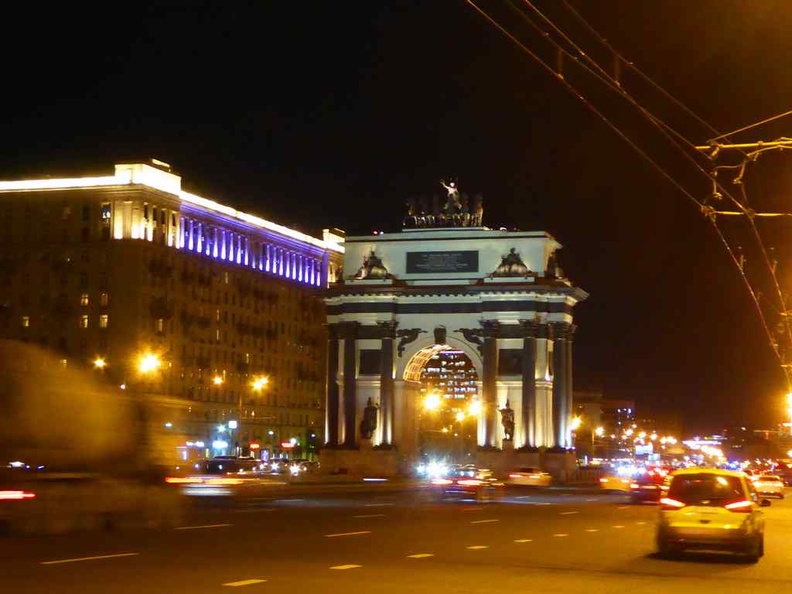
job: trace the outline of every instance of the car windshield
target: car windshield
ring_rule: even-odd
[[[764,481],[778,481],[782,480],[777,476],[769,475],[762,475],[759,480]]]
[[[734,476],[728,476],[705,473],[699,474],[690,474],[675,476],[672,480],[668,494],[669,498],[679,501],[688,505],[721,505],[724,500],[740,499],[745,496],[740,479]]]

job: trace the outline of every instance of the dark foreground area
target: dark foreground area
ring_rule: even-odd
[[[787,546],[792,538],[792,505],[785,499],[766,509],[766,556],[755,566],[729,555],[698,554],[671,561],[655,557],[654,524],[658,509],[652,505],[629,505],[622,494],[593,490],[510,490],[501,502],[480,504],[464,501],[432,502],[419,487],[375,485],[362,490],[318,486],[249,501],[231,509],[195,508],[185,515],[184,524],[167,530],[139,530],[0,539],[0,593],[186,593],[221,592],[232,586],[252,592],[381,592],[560,593],[638,591],[644,594],[716,591],[720,594],[757,589],[792,592],[792,557]]]

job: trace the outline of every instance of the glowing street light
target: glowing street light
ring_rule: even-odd
[[[439,409],[442,403],[440,395],[434,391],[430,391],[424,399],[423,404],[424,409],[431,411]]]
[[[161,367],[162,363],[159,357],[152,353],[146,353],[141,356],[138,363],[138,368],[140,372],[145,374],[156,370]]]
[[[93,364],[96,369],[100,369],[100,370],[105,368],[107,364],[105,359],[101,357],[96,357],[98,358],[94,359]]]
[[[224,379],[223,377],[219,375],[215,375],[212,379],[212,381],[214,385],[219,386],[223,384],[224,383]]]
[[[460,422],[460,423],[464,421],[466,415],[465,414],[463,411],[458,411],[455,416],[456,421]]]
[[[262,376],[254,379],[251,385],[253,390],[257,392],[261,391],[265,387],[266,387],[269,382],[268,377]]]
[[[468,414],[471,416],[478,416],[482,411],[482,406],[480,400],[475,400],[470,403],[468,410]]]
[[[578,416],[574,416],[570,424],[570,428],[573,432],[574,431],[581,427],[582,421],[581,417]]]
[[[594,430],[594,434],[598,437],[602,437],[603,436],[605,431],[604,427],[600,426]]]

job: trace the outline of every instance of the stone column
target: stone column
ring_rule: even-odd
[[[328,329],[328,346],[326,387],[325,442],[327,446],[334,446],[338,445],[339,409],[340,404],[339,399],[338,374],[339,352],[338,336],[335,327],[331,325]]]
[[[499,326],[497,322],[491,321],[484,321],[483,353],[482,404],[482,413],[483,417],[482,422],[483,432],[481,446],[488,447],[495,447],[497,431],[497,388],[498,362],[499,355],[498,348],[498,338]]]
[[[567,412],[569,405],[567,383],[568,378],[567,365],[567,343],[566,338],[567,324],[563,323],[552,324],[553,356],[553,374],[552,409],[554,445],[558,447],[567,447],[567,427],[568,423]]]
[[[565,414],[566,424],[566,441],[567,447],[572,447],[570,424],[573,414],[573,371],[572,340],[576,327],[574,324],[568,324],[566,338],[566,363],[565,367],[566,373],[566,389],[567,393]]]
[[[357,338],[359,322],[344,322],[339,325],[339,334],[344,340],[344,360],[343,365],[344,371],[343,394],[343,413],[344,438],[343,445],[352,448],[357,445],[357,428],[356,424],[357,410]]]
[[[522,393],[521,422],[523,429],[524,446],[536,446],[536,392],[535,377],[537,322],[523,320],[520,322],[523,333],[522,374]]]
[[[382,322],[378,325],[383,328],[383,332],[381,352],[380,395],[380,422],[382,426],[382,444],[392,445],[393,441],[394,379],[394,343],[396,322]]]

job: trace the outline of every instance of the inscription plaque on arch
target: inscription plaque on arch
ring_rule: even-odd
[[[466,250],[464,251],[457,251],[407,252],[407,273],[447,273],[470,272],[478,272],[479,263],[478,250]]]

